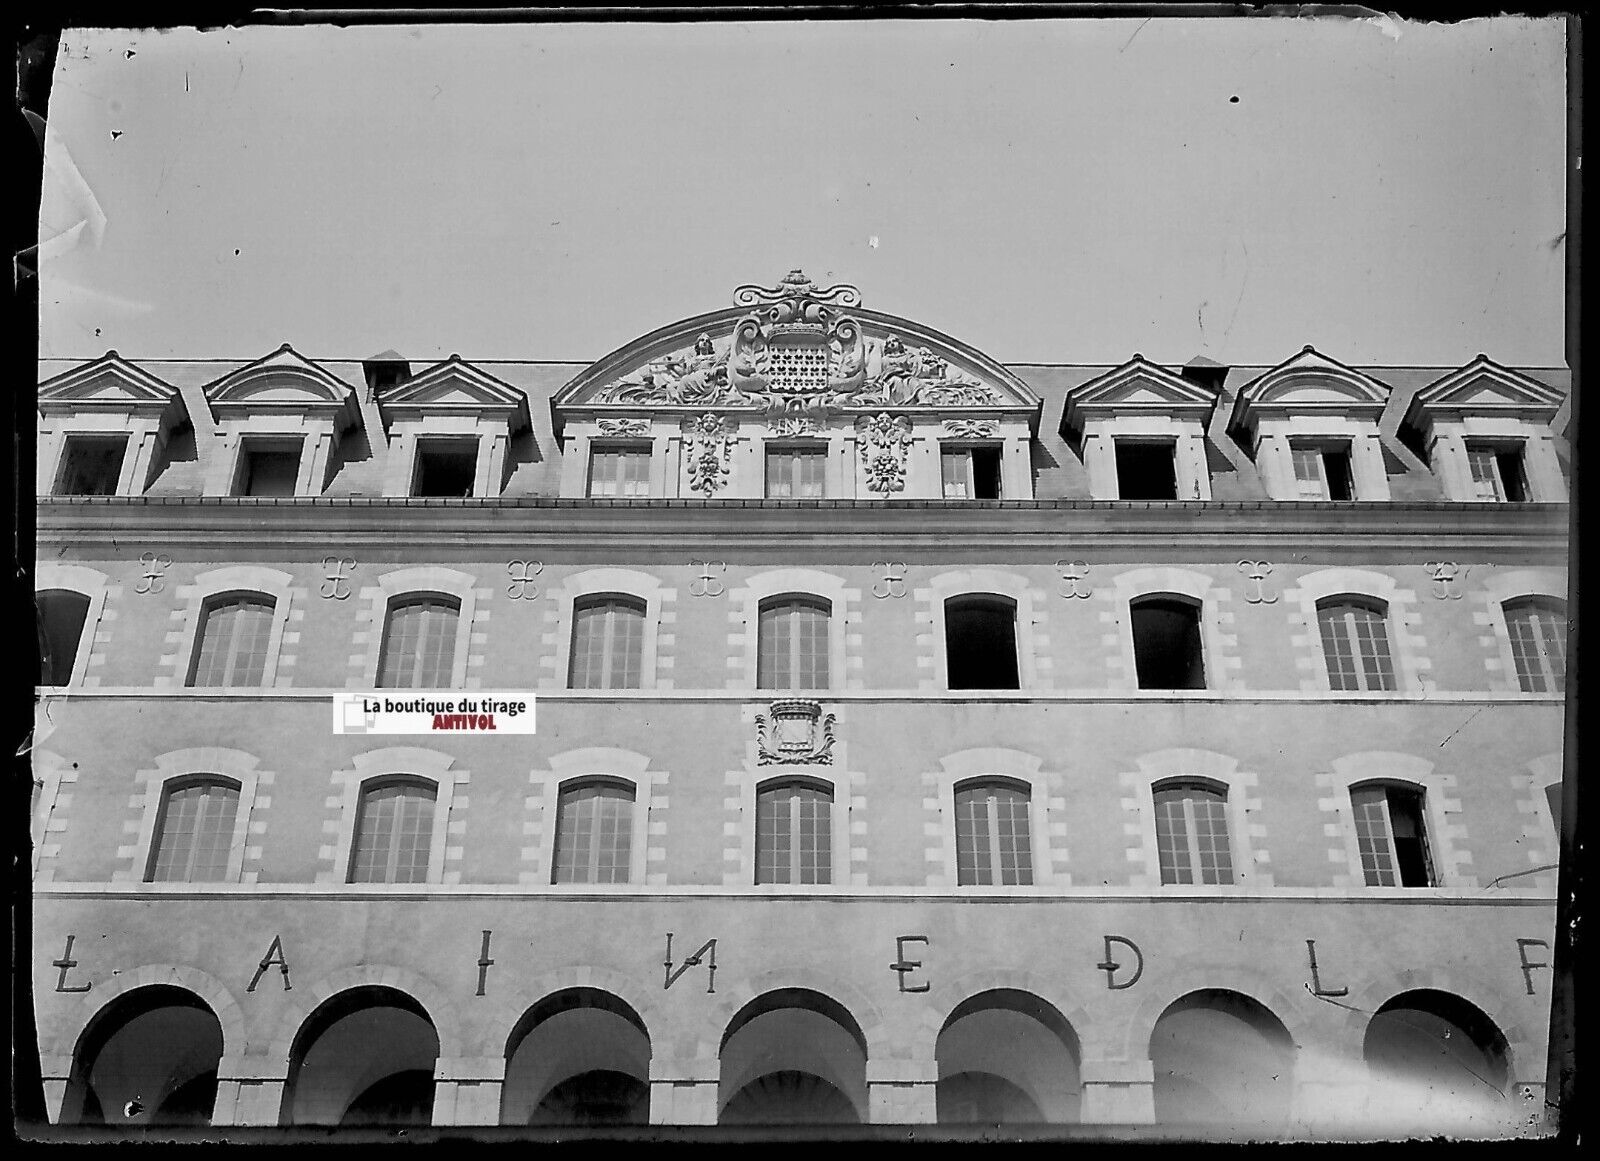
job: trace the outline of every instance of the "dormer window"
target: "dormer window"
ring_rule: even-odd
[[[55,493],[64,496],[109,496],[117,494],[128,443],[127,436],[68,436],[62,456],[60,472]]]
[[[942,495],[945,500],[992,500],[1001,498],[1001,449],[996,446],[944,446],[941,450]]]
[[[1178,498],[1175,459],[1175,445],[1170,441],[1149,441],[1116,439],[1115,456],[1118,498],[1126,500],[1174,500]]]
[[[473,438],[418,439],[411,495],[419,497],[454,498],[471,497],[474,493],[474,484],[477,472],[478,440]]]
[[[1523,450],[1520,443],[1486,443],[1467,441],[1466,448],[1474,498],[1480,501],[1522,503],[1531,499],[1525,468]]]
[[[1350,444],[1346,442],[1314,442],[1291,440],[1290,444],[1298,499],[1348,501],[1355,498]]]
[[[824,497],[827,459],[827,448],[821,445],[812,447],[767,447],[766,452],[766,497],[773,499],[815,499]]]
[[[591,444],[591,451],[588,495],[593,498],[615,498],[648,497],[650,493],[650,472],[652,449],[648,443]]]
[[[240,455],[238,485],[235,493],[242,496],[285,497],[295,496],[303,443],[302,439],[259,439],[245,438]]]

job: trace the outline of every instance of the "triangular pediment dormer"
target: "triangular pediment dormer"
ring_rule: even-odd
[[[378,399],[379,408],[386,424],[403,419],[425,420],[432,416],[468,416],[504,421],[512,432],[528,427],[529,421],[527,399],[522,391],[453,354],[448,359],[382,391]]]
[[[1219,398],[1219,391],[1188,379],[1135,354],[1129,361],[1067,392],[1061,433],[1070,440],[1083,432],[1094,420],[1134,415],[1160,416],[1197,421],[1204,428]]]
[[[338,429],[350,426],[356,419],[356,399],[354,387],[285,344],[270,355],[232,371],[205,388],[205,397],[220,421],[227,414],[312,412],[333,418]]]
[[[1435,422],[1496,417],[1547,425],[1553,422],[1566,397],[1563,392],[1479,354],[1475,359],[1419,391],[1407,411],[1403,425],[1418,432],[1426,440]]]
[[[163,426],[169,426],[185,416],[182,398],[176,387],[129,362],[113,350],[96,360],[78,366],[39,385],[37,396],[38,410],[45,415],[100,413],[139,414],[159,417]]]
[[[1282,419],[1295,416],[1343,416],[1376,424],[1391,395],[1391,387],[1306,345],[1298,354],[1263,373],[1240,391],[1228,426],[1252,437],[1262,419]]]

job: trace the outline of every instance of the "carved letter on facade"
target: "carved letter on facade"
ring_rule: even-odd
[[[270,966],[278,966],[283,979],[283,991],[292,990],[290,971],[282,945],[281,935],[275,935],[273,940],[246,989],[247,993],[253,993],[257,986],[261,977]]]
[[[1442,561],[1431,561],[1425,563],[1424,567],[1429,570],[1433,584],[1433,595],[1440,600],[1461,599],[1463,594],[1455,583],[1468,570],[1454,562]]]
[[[1116,935],[1104,935],[1105,960],[1095,966],[1107,974],[1107,985],[1109,990],[1124,990],[1132,987],[1142,976],[1145,964],[1144,958],[1139,947],[1132,940]],[[1113,943],[1123,945],[1135,954],[1136,962],[1132,976],[1123,982],[1119,983],[1115,981],[1115,973],[1124,966],[1112,958]]]
[[[66,977],[70,969],[78,965],[78,961],[72,958],[72,948],[76,935],[68,934],[61,958],[51,962],[59,970],[58,979],[55,991],[62,993],[78,993],[87,992],[92,988],[92,983],[87,982],[79,986],[66,986]]]
[[[1317,959],[1314,940],[1306,939],[1308,951],[1309,963],[1312,978],[1308,986],[1313,995],[1321,997],[1342,997],[1348,995],[1349,991],[1348,987],[1329,989],[1324,988],[1320,979],[1319,967]]]
[[[906,593],[905,574],[907,566],[904,562],[874,561],[871,566],[874,569],[883,569],[883,576],[874,582],[871,588],[872,596],[880,599],[904,597]]]
[[[477,962],[478,969],[477,996],[484,996],[486,992],[486,978],[488,968],[494,965],[495,961],[489,957],[489,953],[492,931],[485,928],[482,932],[482,940],[479,958]]]
[[[856,423],[860,454],[867,471],[867,486],[870,491],[883,494],[903,491],[905,486],[906,453],[911,441],[911,424],[905,417],[880,413],[876,416],[859,418]]]
[[[139,562],[144,571],[142,576],[135,586],[135,593],[158,593],[164,590],[164,573],[172,564],[172,558],[165,553],[145,552],[140,555]]]
[[[1549,969],[1551,965],[1547,962],[1530,962],[1527,958],[1527,948],[1533,946],[1539,946],[1548,949],[1550,945],[1542,939],[1533,939],[1517,938],[1517,945],[1521,970],[1524,975],[1526,995],[1534,995],[1535,991],[1532,981],[1532,971],[1536,969]]]
[[[510,579],[507,589],[508,596],[514,599],[536,599],[539,595],[539,590],[534,580],[543,570],[543,562],[520,560],[508,561],[507,568]]]
[[[1238,566],[1239,571],[1245,574],[1252,587],[1246,591],[1246,603],[1265,604],[1275,603],[1278,598],[1276,594],[1268,591],[1265,587],[1266,578],[1273,570],[1273,566],[1267,561],[1239,561]]]
[[[701,574],[689,583],[690,596],[701,597],[720,597],[726,589],[718,574],[726,571],[726,562],[721,560],[713,560],[691,559],[690,565],[702,569]]]
[[[1060,574],[1061,582],[1060,595],[1065,598],[1089,598],[1093,591],[1086,581],[1091,567],[1083,560],[1057,560],[1056,566]]]
[[[911,961],[906,958],[905,945],[910,942],[918,942],[926,946],[930,942],[927,936],[919,935],[905,935],[896,937],[896,961],[888,966],[898,974],[898,988],[901,993],[923,993],[929,991],[931,985],[926,981],[917,986],[908,986],[907,976],[924,965],[922,961]]]
[[[709,955],[707,994],[714,994],[714,979],[717,968],[715,956],[717,939],[713,938],[707,941],[692,955],[686,958],[677,970],[673,971],[672,948],[673,933],[668,932],[667,936],[666,957],[664,964],[666,970],[664,986],[664,990],[668,989],[689,969],[698,965]]]
[[[352,595],[349,579],[355,568],[357,563],[353,558],[328,556],[322,559],[321,564],[325,574],[319,590],[319,595],[325,599],[346,600]]]

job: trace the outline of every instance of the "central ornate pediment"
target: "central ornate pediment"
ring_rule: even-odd
[[[851,285],[819,287],[797,269],[772,288],[745,284],[734,291],[734,308],[693,318],[644,337],[594,364],[555,397],[556,413],[574,409],[594,412],[716,408],[763,410],[778,416],[892,408],[1037,411],[1040,400],[1010,372],[970,347],[910,321],[861,309],[861,292]]]

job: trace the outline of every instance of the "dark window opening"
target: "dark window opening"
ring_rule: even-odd
[[[1020,689],[1016,634],[1016,608],[1013,602],[996,598],[958,598],[946,602],[945,612],[948,682],[949,689]]]
[[[476,440],[438,440],[434,441],[418,441],[414,495],[421,497],[469,497],[473,495],[478,449]]]
[[[1291,446],[1298,495],[1300,499],[1346,501],[1354,499],[1351,452],[1348,445],[1296,444]]]
[[[1496,452],[1497,465],[1505,493],[1505,497],[1508,502],[1526,502],[1529,497],[1521,450],[1504,449]]]
[[[68,437],[63,454],[57,494],[71,496],[108,496],[116,494],[128,442],[126,436],[116,437]]]
[[[996,447],[975,447],[971,450],[974,499],[1001,499],[1001,450]]]
[[[39,612],[40,684],[46,686],[64,686],[70,683],[90,603],[88,596],[69,590],[52,590],[39,593],[36,599]]]
[[[1520,446],[1503,444],[1467,444],[1468,460],[1475,499],[1490,502],[1526,502],[1532,499],[1526,476],[1523,450]]]
[[[1199,604],[1175,598],[1152,598],[1135,602],[1130,609],[1138,684],[1141,689],[1206,689],[1203,662]]]
[[[238,495],[247,496],[292,496],[296,494],[296,483],[299,471],[302,446],[300,441],[250,441],[245,442],[240,459]]]
[[[1116,440],[1115,451],[1119,498],[1126,500],[1174,500],[1178,498],[1175,460],[1175,445],[1169,442],[1140,442]]]
[[[1328,483],[1329,499],[1339,501],[1348,501],[1354,499],[1353,482],[1350,453],[1348,449],[1329,449],[1322,454]]]
[[[1562,785],[1560,781],[1545,785],[1545,793],[1552,823],[1559,836],[1561,825]]]
[[[1423,792],[1419,789],[1401,785],[1370,784],[1352,790],[1351,796],[1364,878],[1369,886],[1429,887],[1435,884],[1426,839],[1423,809]]]
[[[1392,786],[1387,790],[1395,851],[1402,886],[1430,886],[1432,879],[1426,847],[1422,811],[1422,793]]]
[[[989,500],[1001,498],[1001,448],[989,446],[946,447],[941,450],[942,495],[946,499],[980,499]]]

